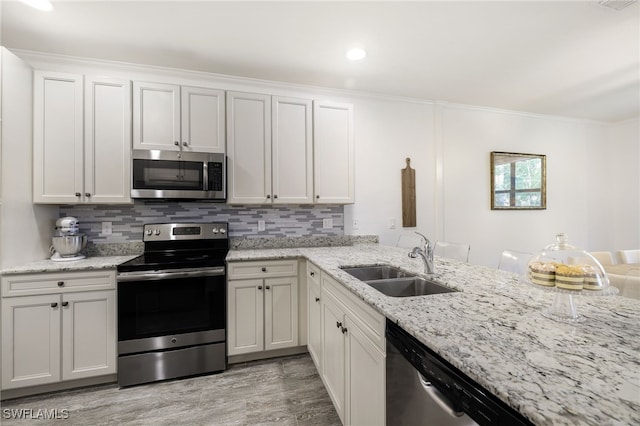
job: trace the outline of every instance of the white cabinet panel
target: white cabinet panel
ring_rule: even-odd
[[[181,88],[181,137],[182,149],[186,151],[202,152],[225,153],[225,92],[221,90],[186,86]]]
[[[135,81],[133,85],[133,149],[179,150],[180,132],[180,86],[160,83],[141,82]]]
[[[296,277],[286,277],[282,278],[267,279],[264,281],[265,287],[265,320],[264,324],[265,332],[265,350],[270,350],[288,347],[298,346],[298,296],[297,292],[298,286]]]
[[[321,375],[322,373],[322,360],[321,356],[322,348],[322,340],[321,333],[322,329],[321,316],[321,294],[319,281],[320,277],[319,269],[309,262],[307,262],[307,296],[308,324],[308,350],[317,367]]]
[[[322,312],[322,339],[323,343],[322,352],[323,367],[322,374],[323,380],[337,412],[344,425],[345,403],[345,339],[341,329],[344,324],[344,313],[337,303],[329,295],[324,295],[321,306]]]
[[[38,385],[57,382],[61,379],[60,368],[60,307],[60,295],[45,295],[2,299],[2,389],[9,389],[26,386]]]
[[[115,291],[101,291],[99,292],[92,292],[70,293],[63,296],[62,308],[63,338],[62,342],[63,364],[63,370],[62,375],[64,380],[81,378],[107,374],[112,374],[116,372],[116,316]]]
[[[353,105],[319,101],[314,101],[314,182],[316,203],[332,203],[345,204],[354,202],[354,146],[353,123]]]
[[[228,166],[228,182],[229,186],[227,203],[232,204],[260,204],[271,203],[271,105],[270,96],[266,95],[236,92],[227,92],[227,144]]]
[[[85,176],[84,195],[87,201],[94,202],[115,203],[119,202],[126,203],[130,202],[131,134],[131,82],[126,80],[87,78],[85,85]]]
[[[234,355],[254,352],[264,350],[264,328],[263,324],[264,312],[264,305],[263,280],[257,279],[252,280],[237,280],[228,282],[228,355]]]
[[[75,74],[35,71],[34,76],[34,202],[75,203],[80,201],[83,187],[83,76]]]
[[[278,97],[273,97],[272,102],[273,117],[272,164],[272,188],[274,204],[313,204],[313,166],[312,161],[313,155],[312,132],[312,100]]]

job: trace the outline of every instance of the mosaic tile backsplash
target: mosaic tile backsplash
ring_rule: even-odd
[[[273,206],[231,206],[223,204],[188,202],[147,202],[137,201],[132,205],[65,205],[60,207],[60,216],[72,216],[78,218],[81,232],[87,234],[89,241],[95,244],[137,242],[141,242],[144,223],[181,222],[206,222],[221,221],[229,223],[229,236],[238,238],[265,237],[344,236],[344,209],[342,205],[309,206],[303,205]],[[112,235],[102,235],[102,222],[112,222]],[[323,219],[332,219],[332,228],[323,228]],[[258,220],[265,220],[265,231],[258,231]]]

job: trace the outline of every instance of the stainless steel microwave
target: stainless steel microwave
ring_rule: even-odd
[[[203,200],[217,202],[226,202],[226,158],[224,154],[218,153],[204,153],[151,150],[132,150],[132,176],[131,197],[147,199],[180,199]]]

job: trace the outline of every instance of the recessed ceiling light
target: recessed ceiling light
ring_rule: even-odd
[[[50,11],[54,8],[53,7],[52,3],[48,0],[20,0],[24,3],[30,6],[39,10],[46,11]]]
[[[346,52],[346,58],[352,61],[357,61],[361,60],[365,58],[367,54],[365,50],[361,48],[352,48]]]

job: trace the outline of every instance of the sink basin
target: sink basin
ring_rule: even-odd
[[[364,281],[369,285],[375,289],[388,296],[395,297],[407,297],[438,294],[452,292],[456,291],[432,281],[418,277],[403,277],[405,278],[382,279],[378,280]]]
[[[366,281],[404,277],[413,277],[414,275],[406,273],[398,268],[388,265],[372,265],[374,266],[369,266],[346,268],[341,268],[346,272],[362,281]]]
[[[387,265],[373,265],[369,266],[346,268],[341,268],[346,272],[384,294],[391,297],[407,297],[438,294],[452,292],[457,292],[432,280],[422,278],[412,274],[403,271],[393,266]]]

